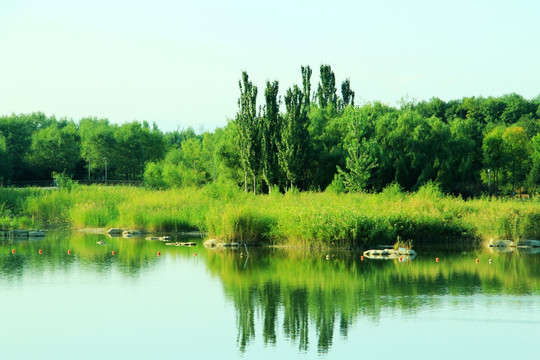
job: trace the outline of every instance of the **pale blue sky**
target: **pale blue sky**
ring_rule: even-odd
[[[312,89],[316,89],[320,64],[330,64],[336,74],[338,86],[348,76],[358,102],[378,100],[394,105],[404,96],[421,100],[435,96],[447,100],[471,96],[498,96],[512,91],[531,99],[540,93],[540,0],[501,1],[497,0],[438,1],[432,0],[327,1],[307,0],[242,1],[102,0],[85,1],[71,0],[0,0],[0,115],[41,111],[49,115],[79,119],[86,116],[106,117],[115,123],[137,120],[155,121],[163,131],[188,127],[210,130],[225,125],[228,118],[234,117],[237,109],[238,81],[244,69],[259,89],[261,103],[266,79],[280,81],[280,95],[289,87],[301,82],[300,65],[309,65],[313,68]]]

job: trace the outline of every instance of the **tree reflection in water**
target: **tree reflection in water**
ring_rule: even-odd
[[[243,352],[256,335],[256,324],[261,324],[264,344],[275,344],[280,320],[283,333],[286,338],[297,344],[300,351],[307,351],[309,346],[309,330],[314,328],[319,353],[327,353],[332,344],[337,321],[341,337],[347,338],[351,325],[363,318],[376,323],[384,312],[415,313],[424,307],[436,307],[444,295],[468,297],[483,293],[525,295],[540,292],[539,256],[517,256],[513,254],[492,254],[485,252],[462,254],[449,254],[441,263],[437,263],[430,257],[419,257],[412,262],[404,263],[397,261],[361,261],[358,254],[342,252],[325,261],[324,255],[307,251],[280,249],[250,249],[251,256],[247,262],[235,252],[207,252],[207,265],[211,271],[222,279],[227,297],[233,302],[236,310],[239,349]],[[492,257],[498,258],[492,265],[487,262]],[[475,257],[481,258],[480,265],[474,262]]]
[[[279,331],[302,352],[307,352],[310,344],[310,336],[317,339],[316,345],[319,352],[326,353],[332,345],[337,327],[341,336],[346,339],[353,325],[360,321],[378,322],[386,313],[413,314],[422,309],[437,307],[446,295],[471,299],[477,294],[540,295],[540,255],[520,252],[499,254],[483,251],[464,253],[437,253],[441,263],[434,262],[435,257],[423,251],[413,262],[385,261],[361,261],[359,252],[335,252],[327,261],[324,253],[306,250],[266,248],[252,248],[249,257],[241,257],[239,251],[200,250],[198,258],[203,260],[208,270],[224,284],[225,297],[234,305],[238,333],[237,341],[240,351],[244,352],[260,330],[264,344],[274,346],[279,338]],[[142,239],[106,239],[106,245],[96,245],[105,237],[96,235],[50,233],[44,241],[16,241],[4,239],[0,243],[0,276],[9,281],[19,279],[27,269],[36,272],[48,269],[71,269],[74,265],[100,272],[109,271],[111,266],[115,266],[126,276],[137,276],[141,269],[157,265],[157,251],[163,251],[163,244]],[[193,258],[193,250],[188,248],[167,247],[168,257]],[[18,249],[15,254],[10,253],[12,248]],[[43,255],[38,255],[38,249],[43,249]],[[67,249],[72,250],[72,255],[67,255]],[[493,265],[487,261],[494,258]]]

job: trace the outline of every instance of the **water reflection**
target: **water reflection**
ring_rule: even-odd
[[[415,261],[404,263],[397,261],[361,261],[359,254],[343,253],[337,254],[326,260],[324,255],[303,251],[279,249],[252,250],[247,267],[240,265],[246,261],[233,252],[208,252],[207,265],[223,281],[228,298],[234,303],[236,309],[238,332],[238,346],[243,352],[255,336],[255,324],[260,322],[262,326],[262,336],[265,344],[274,344],[280,326],[286,338],[297,344],[300,351],[307,351],[309,344],[309,331],[314,328],[319,352],[326,353],[332,345],[335,329],[339,328],[340,335],[346,338],[352,325],[361,319],[376,322],[386,313],[398,311],[402,314],[413,314],[427,307],[436,308],[444,296],[454,296],[458,298],[471,297],[477,294],[503,294],[520,295],[539,294],[540,276],[537,256],[524,254],[491,254],[487,252],[439,255],[442,262],[435,263],[435,255],[421,255]],[[488,261],[492,256],[494,260],[491,265]],[[480,262],[476,263],[476,256]]]
[[[289,249],[251,248],[247,257],[244,250],[205,250],[199,243],[198,248],[170,247],[158,242],[147,241],[141,238],[108,238],[101,235],[49,233],[44,240],[0,240],[0,279],[16,280],[30,273],[65,271],[80,268],[91,273],[109,272],[114,266],[126,277],[138,277],[144,270],[158,266],[158,251],[169,257],[192,258],[196,251],[214,278],[221,279],[226,298],[234,306],[238,348],[243,352],[260,337],[265,345],[275,346],[284,337],[304,353],[312,346],[324,354],[331,348],[337,336],[347,338],[355,324],[366,321],[376,324],[383,318],[395,313],[413,316],[424,309],[438,307],[450,297],[460,303],[479,294],[498,296],[502,294],[523,296],[540,295],[540,255],[520,252],[508,253],[492,253],[488,251],[455,253],[444,251],[432,253],[422,250],[414,261],[402,263],[398,261],[362,261],[358,252],[334,252],[327,261],[325,253]],[[435,262],[435,257],[440,257],[440,262]]]
[[[45,238],[37,240],[19,239],[0,239],[0,276],[10,278],[22,277],[25,270],[34,272],[46,269],[52,271],[59,269],[63,270],[70,269],[76,264],[82,268],[101,273],[110,271],[112,266],[116,266],[121,273],[128,276],[138,276],[141,270],[153,266],[157,261],[157,251],[163,251],[163,243],[154,241],[147,241],[143,237],[117,238],[99,234],[88,234],[80,232],[49,232]],[[182,251],[169,251],[170,256],[182,255]],[[173,239],[184,239],[178,236]]]

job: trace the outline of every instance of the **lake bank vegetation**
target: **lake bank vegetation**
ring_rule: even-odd
[[[458,242],[467,245],[478,245],[490,239],[529,239],[540,238],[540,209],[537,199],[524,201],[505,198],[484,198],[463,200],[462,198],[444,195],[436,185],[429,183],[414,193],[404,193],[398,185],[391,185],[378,194],[357,193],[339,194],[328,192],[304,192],[290,191],[285,194],[279,192],[263,195],[246,194],[233,183],[214,183],[201,188],[157,190],[134,187],[76,186],[70,189],[46,190],[37,188],[17,189],[0,189],[0,201],[3,207],[0,223],[3,227],[62,226],[78,228],[107,227],[122,227],[155,232],[176,232],[197,230],[228,242],[237,242],[255,245],[294,245],[308,247],[363,247],[412,240],[413,244],[448,243]]]
[[[537,193],[540,188],[540,97],[528,100],[514,93],[496,97],[468,97],[447,102],[437,98],[426,101],[403,100],[398,107],[376,102],[356,104],[350,80],[343,81],[339,95],[334,72],[329,65],[322,65],[316,91],[311,90],[312,68],[301,66],[301,84],[292,86],[280,95],[279,81],[267,81],[261,101],[257,87],[244,71],[239,82],[238,113],[224,127],[198,134],[191,128],[164,133],[154,124],[135,122],[112,124],[106,119],[84,118],[78,122],[38,113],[0,116],[0,185],[11,187],[41,179],[61,190],[17,189],[0,189],[0,226],[7,228],[57,224],[76,227],[127,227],[155,231],[199,230],[227,241],[267,244],[293,244],[307,246],[353,246],[396,241],[441,241],[461,239],[474,243],[490,238],[519,239],[540,237]],[[112,181],[139,181],[146,188],[91,186],[84,188],[78,184]]]
[[[76,122],[70,119],[60,119],[40,113],[0,116],[0,182],[6,186],[41,180],[52,181],[51,173],[62,173],[78,181],[143,180],[146,186],[159,189],[200,187],[220,179],[234,182],[248,192],[269,193],[274,189],[284,192],[293,186],[301,191],[380,192],[390,184],[398,183],[404,191],[415,191],[430,181],[438,184],[444,193],[469,197],[489,195],[537,194],[540,184],[540,96],[529,100],[517,94],[508,94],[497,97],[468,97],[447,101],[436,98],[420,101],[403,99],[398,107],[376,102],[358,104],[349,79],[344,80],[338,92],[335,74],[329,65],[321,65],[316,91],[312,91],[312,68],[301,66],[301,83],[282,91],[278,81],[266,81],[264,91],[260,91],[244,71],[239,82],[238,112],[224,127],[198,134],[191,128],[163,133],[154,123],[132,121],[120,125],[112,124],[106,119],[84,118]]]

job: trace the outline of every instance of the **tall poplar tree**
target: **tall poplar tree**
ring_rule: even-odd
[[[278,81],[271,82],[267,81],[265,92],[265,102],[264,113],[261,119],[262,124],[261,139],[261,163],[262,177],[266,182],[270,192],[272,185],[276,184],[278,168],[277,149],[280,134],[281,118],[279,111],[278,91],[279,87]]]
[[[335,80],[335,75],[332,70],[330,65],[321,65],[320,70],[320,82],[318,86],[317,93],[318,100],[320,108],[325,108],[330,105],[333,105],[334,109],[337,109],[337,98]]]
[[[345,111],[344,117],[347,119],[349,133],[344,141],[344,147],[347,151],[346,166],[346,170],[343,170],[338,164],[337,170],[343,181],[345,187],[347,191],[354,192],[365,190],[367,189],[374,170],[377,166],[377,159],[375,155],[377,145],[375,139],[369,137],[366,130],[369,128],[368,121],[369,112],[353,109],[349,109]]]
[[[259,132],[259,128],[256,104],[256,100],[258,89],[249,80],[248,74],[244,71],[242,74],[242,79],[239,83],[240,95],[238,102],[239,109],[235,121],[237,125],[238,135],[238,142],[239,152],[245,176],[245,190],[247,193],[247,179],[248,173],[252,173],[255,193],[255,187],[256,175],[258,168],[260,155]]]
[[[311,92],[311,80],[312,70],[309,66],[303,67],[305,66],[301,66],[302,80],[303,86],[304,102],[304,106],[309,109],[310,104]]]
[[[350,105],[354,106],[354,101],[355,93],[352,89],[351,91],[350,83],[350,79],[347,78],[342,84],[341,86],[342,100],[342,104],[343,108],[348,107],[346,106]]]
[[[296,84],[292,89],[289,88],[285,96],[286,113],[284,116],[281,137],[281,141],[279,144],[278,161],[290,184],[291,188],[302,179],[302,172],[306,167],[307,151],[309,143],[309,135],[308,128],[309,122],[307,114],[307,108],[304,102],[305,96]]]

